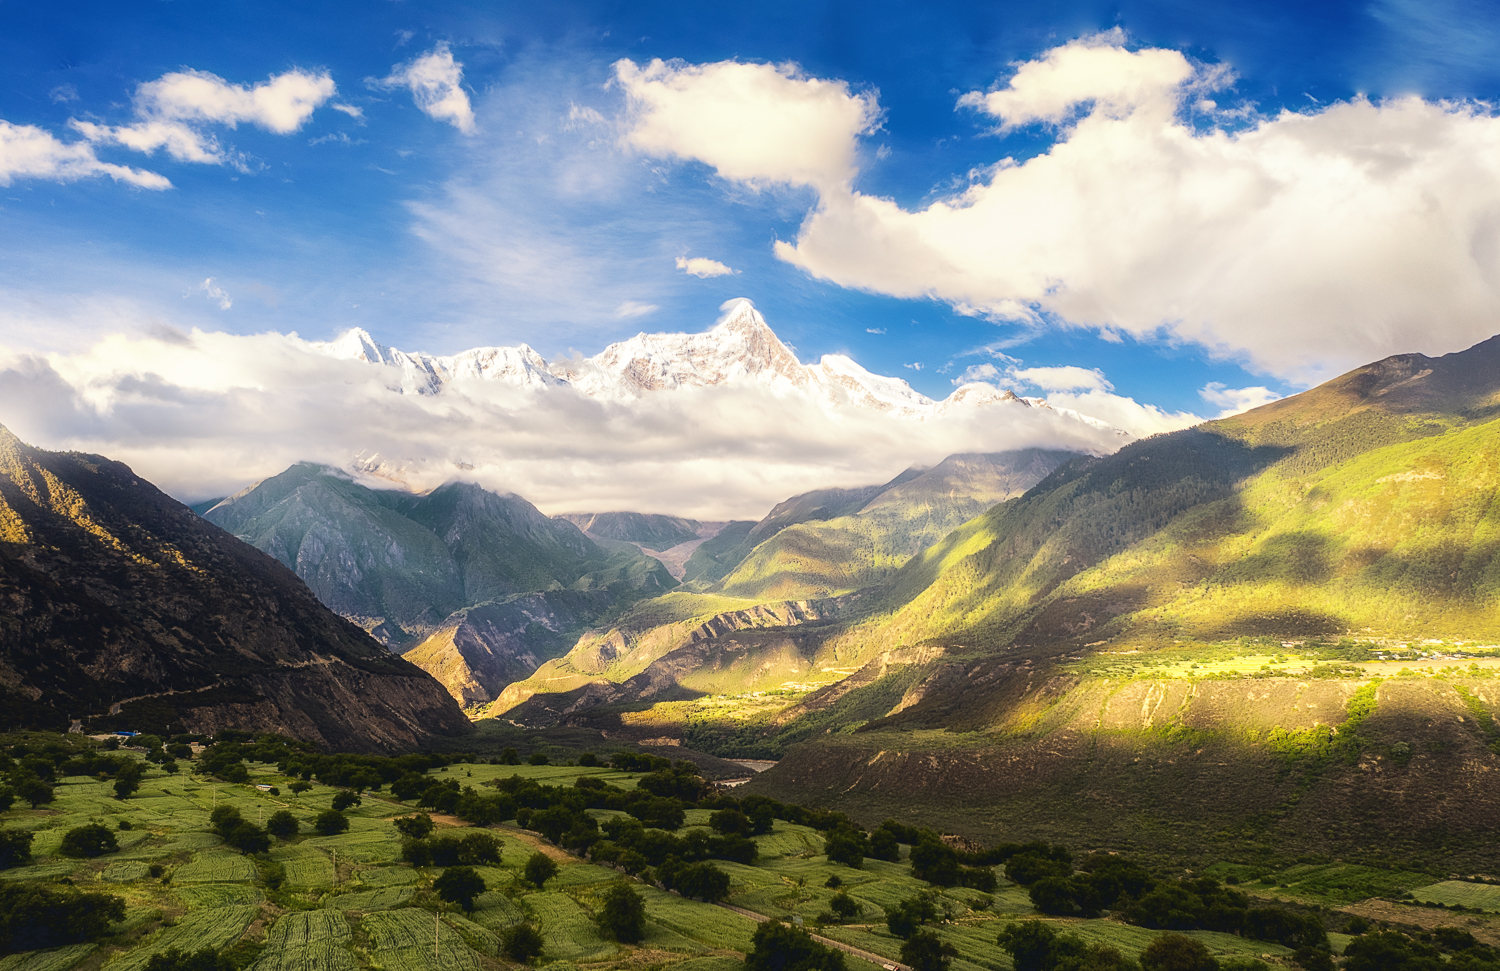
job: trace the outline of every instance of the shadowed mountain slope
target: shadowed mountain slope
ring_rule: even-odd
[[[48,452],[28,447],[0,427],[0,682],[4,710],[15,723],[65,727],[69,719],[105,716],[118,706],[118,720],[139,728],[179,726],[203,732],[225,727],[276,731],[334,747],[359,750],[390,750],[415,746],[434,733],[459,733],[468,727],[460,711],[436,682],[324,607],[297,577],[276,561],[203,520],[120,464],[94,455]]]

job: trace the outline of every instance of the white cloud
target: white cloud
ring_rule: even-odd
[[[884,335],[888,332],[886,328],[865,328],[866,333],[874,335]]]
[[[1089,390],[1081,392],[1056,392],[1047,394],[1045,400],[1049,407],[1105,422],[1134,436],[1144,436],[1177,430],[1201,423],[1204,419],[1190,412],[1170,412],[1152,404],[1143,404],[1130,397],[1115,394],[1106,390]]]
[[[924,364],[921,362],[904,363],[902,366],[908,369],[919,372],[924,369]]]
[[[170,73],[137,87],[133,101],[136,122],[115,126],[74,119],[68,124],[92,143],[118,145],[147,155],[162,149],[178,161],[206,164],[236,162],[202,126],[214,124],[234,128],[244,122],[278,134],[288,134],[301,128],[317,107],[333,96],[336,87],[329,74],[293,69],[253,86],[233,84],[211,73],[190,70]]]
[[[355,119],[360,120],[364,120],[364,112],[361,107],[344,103],[334,103],[329,106],[335,110]]]
[[[676,267],[689,275],[701,278],[708,278],[731,275],[737,272],[720,261],[704,257],[686,257],[678,256],[676,260]]]
[[[615,316],[622,319],[636,318],[649,315],[660,309],[658,305],[631,300],[626,300],[615,309]]]
[[[102,176],[142,188],[158,190],[171,188],[171,181],[156,173],[101,161],[87,142],[64,143],[48,132],[36,126],[11,124],[0,119],[0,185],[9,185],[17,179],[40,179],[63,182]]]
[[[1069,365],[1012,369],[1009,373],[1012,379],[1034,386],[1044,392],[1077,391],[1110,391],[1113,387],[1099,370]]]
[[[796,65],[753,64],[728,61],[698,65],[655,60],[641,66],[627,59],[615,63],[615,78],[631,102],[627,143],[646,154],[699,160],[714,168],[721,177],[758,186],[774,184],[807,185],[830,190],[849,183],[855,175],[857,138],[875,129],[880,117],[874,93],[853,94],[845,82],[806,77]]]
[[[970,366],[950,381],[956,387],[975,382],[992,383],[998,383],[1002,377],[1000,370],[993,364],[988,362]]]
[[[439,44],[434,50],[405,64],[397,65],[387,77],[372,82],[375,86],[383,88],[405,87],[409,89],[418,108],[434,119],[448,122],[465,134],[472,134],[476,129],[473,111],[467,94],[462,87],[462,64],[454,59],[447,44]]]
[[[278,134],[289,134],[299,129],[317,108],[335,94],[336,88],[330,74],[293,69],[253,86],[232,84],[211,73],[193,70],[170,73],[154,81],[139,85],[134,99],[137,113],[145,118],[222,124],[232,128],[241,123],[249,123]]]
[[[1195,68],[1177,51],[1161,49],[1130,51],[1124,48],[1124,32],[1117,29],[1077,40],[1048,52],[1042,59],[1021,64],[1005,87],[986,93],[970,92],[958,99],[961,106],[977,108],[999,119],[1008,128],[1039,121],[1057,125],[1069,119],[1081,105],[1090,104],[1095,114],[1118,116],[1146,110],[1159,117],[1169,117],[1176,112],[1182,87],[1195,76]]]
[[[567,127],[574,130],[587,126],[602,126],[606,124],[606,120],[600,111],[590,106],[581,105],[571,101],[565,121]]]
[[[1281,398],[1282,396],[1262,386],[1231,388],[1220,382],[1211,382],[1199,390],[1200,397],[1209,404],[1223,410],[1215,417],[1226,417],[1256,408]]]
[[[229,310],[232,306],[232,299],[225,289],[215,283],[213,277],[208,277],[198,287],[209,299],[217,304],[221,310]]]
[[[1399,99],[1375,104],[1363,98],[1269,116],[1245,115],[1241,108],[1190,115],[1205,91],[1229,83],[1225,66],[1195,64],[1174,50],[1127,50],[1119,33],[1069,43],[1017,68],[1006,85],[962,100],[1011,125],[1040,121],[1061,126],[1049,149],[1020,161],[1003,157],[961,191],[914,209],[849,187],[860,139],[877,117],[873,97],[855,97],[842,82],[807,78],[789,68],[737,64],[617,66],[617,75],[632,99],[631,144],[650,154],[701,159],[724,177],[754,186],[776,181],[811,184],[820,194],[793,241],[777,241],[776,255],[817,278],[876,294],[942,300],[961,312],[1031,327],[1092,327],[1105,339],[1187,342],[1292,382],[1312,383],[1394,352],[1450,352],[1492,335],[1500,299],[1500,122],[1494,105]]]
[[[332,357],[326,349],[292,336],[269,333],[247,336],[156,328],[149,332],[100,338],[48,356],[0,351],[0,421],[37,446],[104,452],[181,497],[225,494],[303,459],[346,466],[357,456],[376,456],[418,489],[461,475],[498,490],[516,492],[552,511],[623,508],[716,518],[761,516],[777,500],[813,488],[883,481],[911,464],[931,464],[954,452],[1044,446],[1107,452],[1122,443],[1117,435],[1056,410],[1004,403],[954,408],[924,419],[832,404],[816,391],[748,383],[705,389],[677,389],[620,401],[590,398],[566,386],[530,391],[497,380],[455,379],[440,395],[401,394],[398,369]]]

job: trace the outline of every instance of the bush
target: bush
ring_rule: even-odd
[[[501,935],[501,949],[505,956],[518,963],[529,964],[541,955],[543,947],[543,941],[537,930],[529,924],[521,923],[507,928]]]
[[[70,830],[62,838],[59,850],[63,855],[75,858],[91,858],[118,851],[118,844],[115,834],[101,824],[87,824]]]
[[[458,866],[446,869],[434,883],[434,889],[444,901],[458,904],[467,912],[472,912],[475,898],[486,890],[485,880],[470,866]]]
[[[844,955],[815,941],[805,931],[777,921],[768,921],[758,925],[752,938],[752,947],[745,960],[746,971],[845,971]]]
[[[610,938],[622,943],[640,943],[645,931],[645,907],[643,898],[633,887],[624,883],[616,883],[606,891],[597,921],[602,932]]]
[[[266,829],[269,834],[281,840],[288,840],[298,835],[300,828],[298,820],[288,810],[279,810],[271,815],[266,821]]]
[[[349,824],[347,817],[337,810],[330,809],[321,813],[315,818],[313,826],[315,831],[320,835],[325,836],[337,835],[348,830]]]
[[[524,878],[535,887],[541,888],[545,882],[557,873],[557,865],[552,859],[542,852],[538,851],[528,858],[523,870]]]

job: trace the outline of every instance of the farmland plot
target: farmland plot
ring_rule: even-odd
[[[272,926],[260,959],[253,967],[253,971],[353,971],[358,965],[349,948],[352,934],[345,917],[334,910],[289,912]]]
[[[1458,906],[1480,911],[1500,912],[1500,886],[1453,880],[1437,883],[1411,891],[1412,897],[1419,901],[1447,906]]]
[[[602,938],[592,917],[573,899],[560,892],[540,892],[527,895],[525,903],[537,917],[544,942],[544,952],[549,959],[594,960],[613,954],[618,950],[617,945]]]
[[[233,905],[191,910],[175,925],[165,928],[139,947],[108,965],[110,971],[138,971],[155,955],[175,948],[185,952],[194,952],[205,948],[219,950],[237,941],[260,911],[256,905]]]
[[[371,956],[377,965],[389,971],[479,971],[484,967],[479,956],[453,928],[440,921],[435,922],[433,914],[425,910],[407,908],[393,911],[370,913],[363,918],[362,925],[369,936]],[[435,931],[437,956],[434,961],[434,937]]]
[[[192,860],[178,868],[172,876],[175,883],[228,883],[253,881],[256,875],[254,864],[250,859],[236,852],[225,849],[204,851],[195,853]]]
[[[43,951],[35,951],[16,954],[0,959],[0,971],[63,971],[74,966],[95,949],[95,944],[84,943],[61,948]]]
[[[293,889],[321,889],[331,887],[336,882],[332,860],[329,854],[322,850],[304,845],[279,847],[271,852],[272,859],[281,863],[285,871],[285,884]]]

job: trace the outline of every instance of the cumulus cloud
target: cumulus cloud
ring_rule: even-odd
[[[875,93],[853,93],[845,82],[808,77],[795,65],[754,64],[729,61],[697,65],[654,60],[643,66],[627,59],[615,63],[615,78],[630,102],[626,142],[650,155],[698,160],[712,167],[722,177],[758,186],[775,184],[804,185],[831,190],[850,183],[856,172],[857,138],[877,127],[880,115]]]
[[[793,240],[777,241],[775,253],[812,276],[850,288],[905,298],[932,298],[999,323],[1092,328],[1108,339],[1187,342],[1292,382],[1312,383],[1389,353],[1453,351],[1493,334],[1500,287],[1500,121],[1495,105],[1402,98],[1377,103],[1363,98],[1266,115],[1218,109],[1205,92],[1231,83],[1226,66],[1200,64],[1168,49],[1131,50],[1115,31],[1064,45],[1016,68],[998,88],[963,95],[958,103],[1007,129],[1038,122],[1057,126],[1050,147],[1022,160],[1005,157],[972,175],[968,187],[914,207],[857,191],[848,183],[860,141],[879,115],[873,96],[854,96],[842,82],[810,78],[773,65],[619,65],[617,75],[632,99],[631,144],[653,155],[702,159],[723,177],[753,185],[776,181],[810,184],[820,195]]]
[[[405,64],[397,65],[389,76],[371,82],[375,87],[387,89],[405,87],[409,89],[418,108],[436,120],[448,122],[465,134],[472,134],[476,129],[473,111],[467,94],[462,87],[462,63],[455,60],[447,44],[439,44],[434,50]]]
[[[1073,116],[1080,105],[1092,104],[1096,112],[1118,116],[1146,109],[1160,117],[1175,114],[1182,86],[1196,75],[1193,65],[1178,51],[1159,49],[1132,51],[1125,49],[1123,31],[1117,29],[1077,40],[1048,52],[1042,59],[1021,64],[1005,87],[987,93],[971,92],[960,97],[960,106],[977,108],[999,119],[1006,128],[1039,121],[1058,125]]]
[[[535,389],[477,377],[455,378],[439,394],[402,394],[399,369],[333,356],[327,346],[276,333],[248,336],[159,330],[100,339],[64,354],[0,354],[0,421],[39,446],[107,453],[184,499],[223,495],[302,459],[347,467],[360,458],[420,489],[461,475],[497,490],[516,491],[552,512],[626,508],[709,517],[759,517],[778,500],[811,488],[881,482],[910,464],[931,464],[954,452],[1044,446],[1103,452],[1121,444],[1118,434],[1055,409],[1029,408],[1013,401],[944,409],[940,416],[908,417],[831,402],[808,390],[742,382],[702,389],[682,388],[621,400],[593,398],[564,385]]]
[[[244,123],[278,134],[289,134],[301,128],[318,106],[331,98],[336,89],[330,74],[293,69],[255,85],[236,85],[208,72],[189,70],[170,73],[138,87],[132,100],[136,120],[126,125],[108,125],[74,118],[69,125],[91,143],[116,145],[148,155],[161,149],[178,161],[219,165],[234,160],[203,126],[218,125],[233,129]]]
[[[689,275],[701,278],[708,278],[731,275],[737,272],[720,261],[704,257],[688,257],[678,256],[676,260],[676,267]]]
[[[1220,382],[1211,382],[1199,390],[1199,395],[1205,402],[1222,410],[1216,417],[1226,417],[1243,412],[1280,399],[1281,395],[1262,386],[1231,388]]]
[[[171,188],[170,180],[159,174],[140,169],[103,162],[88,142],[64,143],[49,132],[35,126],[13,124],[0,119],[0,185],[9,185],[19,179],[39,179],[63,182],[102,176],[141,188],[157,190]]]

